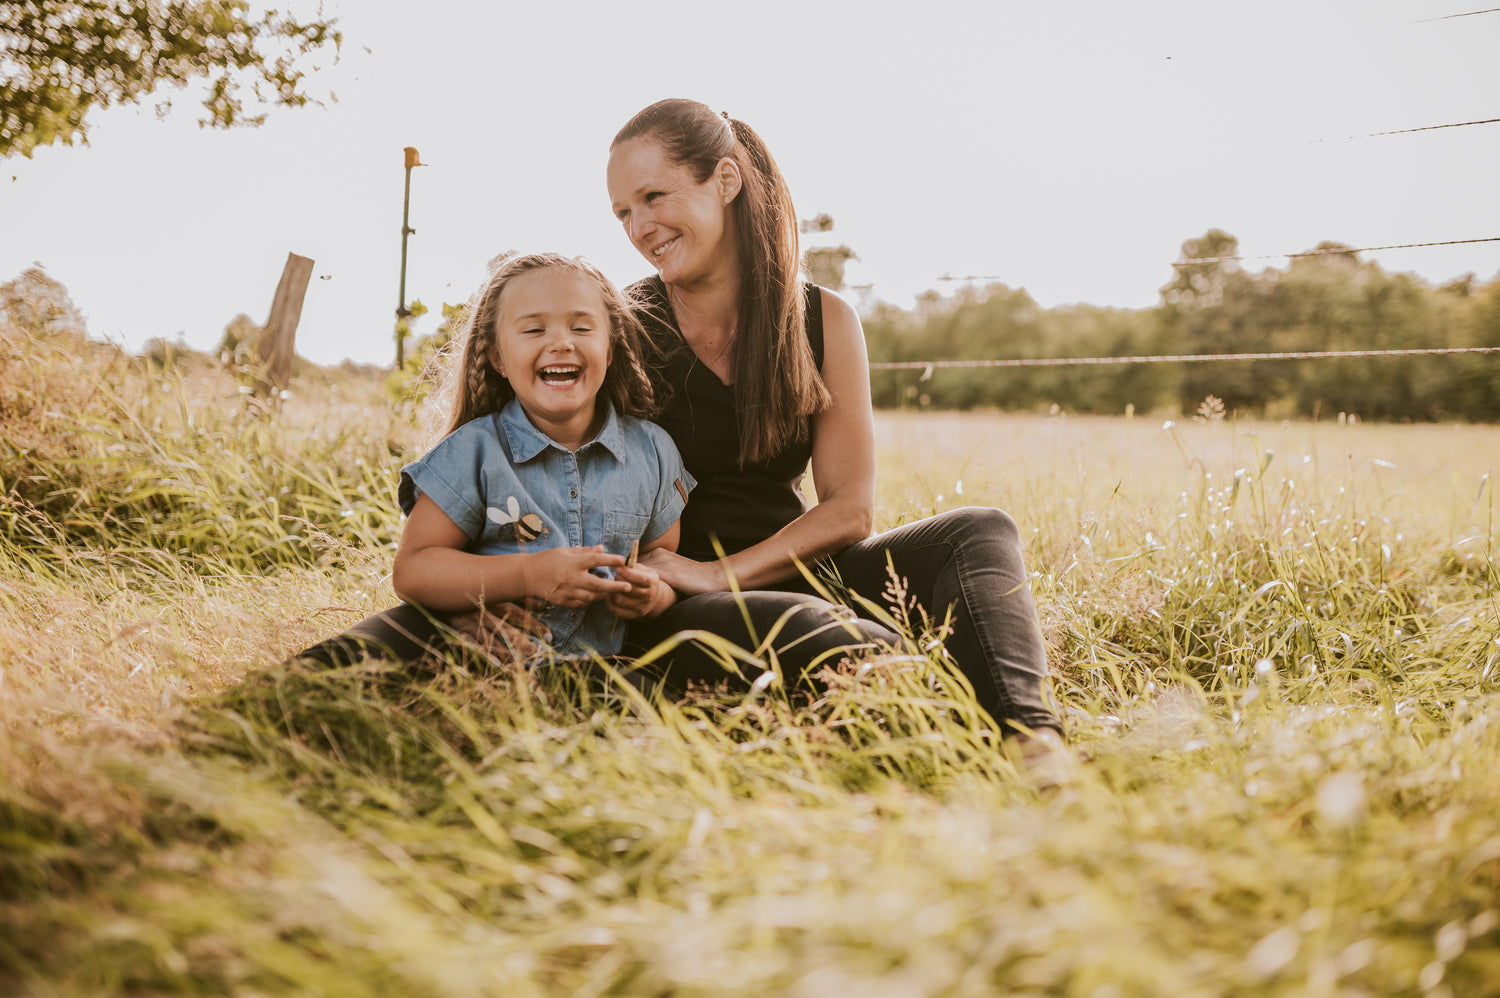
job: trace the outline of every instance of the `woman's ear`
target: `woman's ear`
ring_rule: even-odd
[[[502,378],[506,377],[505,371],[497,342],[492,342],[486,352],[487,358],[490,365]]]
[[[737,163],[730,157],[722,157],[716,166],[715,173],[721,197],[726,206],[731,203],[740,192],[743,186],[743,180]]]

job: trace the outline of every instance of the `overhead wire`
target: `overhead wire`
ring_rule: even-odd
[[[1314,143],[1341,141],[1364,138],[1415,133],[1443,129],[1492,124],[1500,123],[1500,118],[1496,118],[1416,127],[1337,137],[1308,140]]]
[[[1500,7],[1482,10],[1413,20],[1411,23],[1423,23],[1491,13],[1500,13]]]

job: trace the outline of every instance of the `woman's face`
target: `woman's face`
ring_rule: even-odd
[[[611,150],[606,178],[613,210],[631,242],[667,284],[685,288],[738,272],[730,206],[725,202],[740,193],[739,174],[731,160],[721,160],[719,168],[704,182],[698,182],[688,168],[673,162],[661,145],[646,136],[622,141]]]

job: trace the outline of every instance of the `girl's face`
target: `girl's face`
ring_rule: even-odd
[[[606,178],[613,209],[632,244],[669,285],[686,288],[707,280],[738,273],[730,206],[725,202],[740,194],[740,175],[732,160],[725,159],[708,179],[699,183],[687,167],[672,162],[662,145],[649,138],[639,137],[619,143],[611,151]]]
[[[489,363],[510,383],[524,410],[538,429],[557,440],[575,437],[592,425],[596,412],[595,399],[603,385],[611,356],[611,327],[604,298],[592,277],[558,267],[547,267],[512,278],[502,292]]]

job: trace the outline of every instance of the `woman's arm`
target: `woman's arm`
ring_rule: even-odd
[[[465,551],[470,538],[424,493],[417,500],[405,524],[394,561],[392,583],[399,598],[429,609],[449,613],[471,611],[477,607],[536,598],[561,606],[583,606],[616,592],[629,592],[630,583],[606,579],[590,574],[592,568],[623,566],[625,559],[597,547],[552,548],[532,553],[480,555]]]
[[[729,556],[729,568],[739,589],[758,589],[796,576],[798,561],[807,566],[867,537],[872,529],[875,479],[873,414],[866,347],[858,315],[848,303],[830,291],[823,290],[824,380],[832,398],[830,407],[813,420],[812,472],[819,503],[766,540]],[[659,551],[653,553],[648,563],[678,592],[690,594],[730,589],[722,563],[702,563]]]

